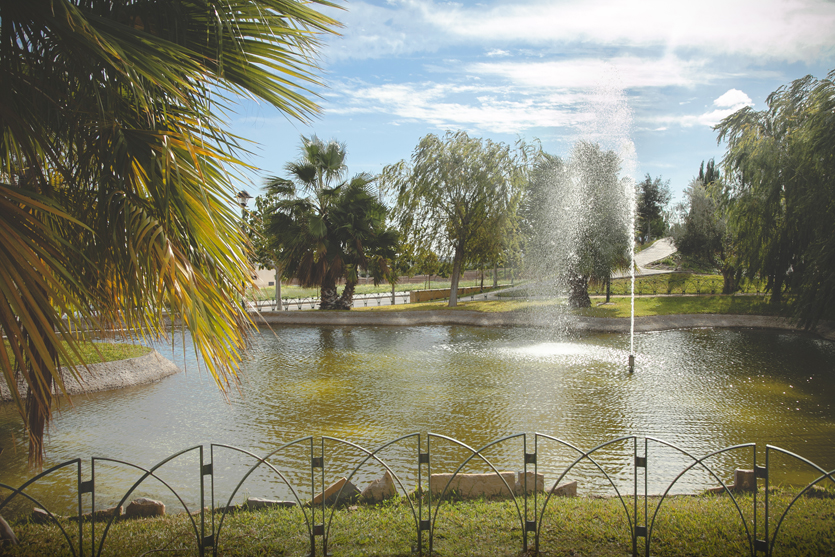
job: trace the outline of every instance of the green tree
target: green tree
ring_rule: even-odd
[[[726,169],[725,189],[729,202],[729,211],[738,235],[737,251],[739,259],[749,276],[765,277],[774,302],[781,301],[784,288],[791,291],[789,310],[803,325],[810,327],[823,317],[835,313],[835,201],[835,188],[832,184],[835,166],[835,70],[822,80],[808,76],[781,87],[766,99],[766,110],[756,111],[747,107],[724,119],[717,127],[719,141],[727,141],[727,150],[723,162]]]
[[[299,160],[288,164],[286,168],[292,179],[274,177],[268,180],[269,193],[285,198],[276,203],[267,231],[278,254],[279,263],[285,278],[297,278],[302,286],[320,288],[320,309],[350,309],[361,269],[371,271],[375,286],[389,275],[388,262],[394,259],[398,238],[396,231],[386,226],[387,209],[370,193],[369,187],[376,179],[365,173],[357,175],[349,181],[341,181],[345,171],[345,146],[335,141],[325,142],[315,137],[303,139],[302,156]],[[338,295],[337,284],[342,278],[346,281],[342,296]],[[296,197],[297,186],[307,197]]]
[[[50,417],[52,390],[65,391],[59,365],[69,366],[70,352],[78,353],[76,332],[89,322],[98,327],[112,326],[153,336],[164,332],[168,318],[175,315],[189,328],[196,347],[220,388],[226,388],[234,379],[250,320],[237,304],[243,283],[251,280],[246,244],[228,176],[238,166],[239,143],[219,117],[240,94],[268,102],[289,116],[305,120],[318,111],[306,87],[319,83],[315,56],[318,34],[331,31],[338,23],[314,10],[314,3],[285,0],[145,0],[35,0],[24,2],[0,1],[0,203],[0,328],[10,344],[0,349],[0,369],[28,428],[30,463],[41,464],[43,431]],[[28,395],[18,391],[16,375],[28,384]],[[70,341],[68,350],[59,343],[60,336]]]
[[[673,237],[676,247],[682,255],[698,258],[711,264],[715,264],[715,255],[721,248],[726,225],[720,208],[703,182],[697,178],[693,178],[684,191],[686,200],[678,208],[680,225],[675,227]]]
[[[668,225],[664,218],[666,207],[671,197],[669,186],[669,180],[663,182],[660,176],[652,179],[648,173],[644,180],[638,183],[637,210],[637,217],[636,230],[638,238],[642,245],[656,238],[662,237],[667,231]]]
[[[501,231],[506,229],[506,223],[513,218],[512,204],[517,192],[525,187],[529,149],[521,143],[515,151],[503,144],[477,138],[470,138],[464,131],[448,132],[441,138],[433,134],[423,137],[413,153],[411,166],[404,161],[384,168],[382,178],[385,187],[397,195],[396,219],[405,238],[409,241],[449,256],[452,261],[450,307],[456,306],[458,285],[461,274],[471,257],[480,233],[489,227]]]
[[[282,310],[281,293],[281,273],[279,259],[280,246],[274,244],[269,237],[268,228],[270,217],[275,211],[280,198],[276,195],[267,193],[256,197],[254,201],[254,209],[247,213],[247,230],[252,247],[252,262],[260,269],[275,269],[275,304],[276,310]]]
[[[702,161],[697,179],[703,184],[709,187],[711,184],[719,182],[721,178],[720,171],[716,169],[714,159],[712,158],[707,161],[707,165],[705,168],[705,161]]]

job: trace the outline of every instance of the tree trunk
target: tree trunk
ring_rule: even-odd
[[[480,286],[480,290],[483,291],[484,287],[484,270],[483,265],[481,269]]]
[[[589,277],[573,273],[570,273],[568,278],[569,290],[569,307],[576,308],[585,308],[591,306],[590,298],[588,292],[588,278]]]
[[[607,277],[606,282],[606,303],[610,303],[611,290],[610,285],[611,287],[611,277]]]
[[[783,277],[778,272],[774,277],[772,283],[772,293],[770,303],[774,304],[778,304],[782,302],[782,293]]]
[[[346,281],[346,283],[342,294],[337,303],[337,309],[346,310],[350,310],[353,305],[353,296],[355,291],[355,287],[357,283],[354,281]]]
[[[334,279],[330,277],[326,277],[321,284],[320,293],[320,303],[319,310],[325,310],[338,309],[339,298],[336,285]]]
[[[732,294],[736,291],[735,274],[735,270],[733,266],[727,265],[722,267],[723,283],[723,294]]]
[[[280,311],[284,308],[282,306],[281,295],[281,277],[280,268],[278,264],[276,264],[275,269],[275,289],[276,311]]]
[[[460,244],[456,248],[454,258],[451,280],[450,295],[448,307],[456,307],[457,305],[459,277],[460,275],[463,257],[463,250]]]
[[[495,266],[494,264],[493,275],[493,288],[497,288],[498,284],[498,268],[497,263]]]
[[[392,280],[391,287],[391,303],[392,305],[396,305],[395,291],[395,287],[396,283]]]

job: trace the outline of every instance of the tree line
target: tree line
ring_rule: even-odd
[[[373,197],[368,189],[373,182],[378,193],[371,214],[379,223],[366,229],[368,236],[356,236],[357,227],[332,223],[343,237],[333,245],[309,243],[307,258],[329,265],[351,260],[338,275],[352,291],[358,269],[368,273],[376,282],[395,282],[398,276],[446,263],[453,284],[449,305],[457,304],[456,286],[466,266],[493,267],[506,264],[540,278],[550,275],[562,278],[563,291],[572,306],[588,306],[588,281],[609,281],[615,269],[629,267],[628,254],[632,240],[641,245],[670,234],[682,255],[698,259],[722,272],[724,294],[734,294],[743,278],[763,280],[773,303],[785,302],[785,313],[809,328],[825,316],[833,315],[835,292],[835,196],[829,177],[833,175],[833,73],[824,79],[805,77],[770,94],[765,111],[742,109],[717,125],[718,141],[727,143],[727,152],[718,166],[713,159],[704,162],[684,191],[686,199],[671,210],[669,181],[648,175],[635,185],[634,239],[627,236],[629,214],[621,210],[632,202],[620,184],[618,155],[580,141],[565,159],[544,152],[537,144],[506,145],[456,132],[422,137],[410,160],[388,165],[378,177],[364,176],[362,187],[370,203]],[[322,309],[349,307],[345,294],[337,300],[331,279],[299,272],[298,257],[280,243],[299,238],[303,220],[291,222],[283,213],[270,217],[274,262],[286,277],[323,288]],[[382,241],[376,244],[368,240],[377,234]],[[547,253],[561,253],[558,258],[546,258]],[[318,210],[325,223],[330,218]]]
[[[779,88],[766,99],[766,109],[759,111],[746,107],[729,116],[717,125],[718,141],[728,143],[722,162],[723,174],[710,160],[686,189],[688,204],[680,208],[681,222],[676,235],[680,250],[713,258],[723,273],[726,294],[734,292],[743,278],[764,280],[772,303],[784,303],[787,315],[794,317],[801,326],[812,327],[820,320],[835,315],[835,154],[835,74],[835,70],[821,80],[808,75]]]

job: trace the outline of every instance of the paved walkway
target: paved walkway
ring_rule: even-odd
[[[645,266],[668,257],[677,251],[672,238],[663,238],[655,242],[647,248],[635,254],[636,276],[646,276],[670,273],[674,271],[656,269],[646,269]],[[614,274],[615,279],[630,276],[628,270],[621,270]]]

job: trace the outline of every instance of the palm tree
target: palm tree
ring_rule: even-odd
[[[175,3],[164,0],[0,0],[0,242],[0,331],[9,341],[0,351],[0,369],[28,428],[30,464],[41,464],[43,430],[50,417],[52,390],[65,390],[60,364],[76,375],[68,361],[82,339],[76,333],[87,326],[124,328],[144,336],[163,333],[169,316],[177,317],[190,331],[196,347],[221,390],[233,383],[250,320],[236,302],[250,277],[247,242],[236,211],[229,176],[238,164],[239,143],[221,118],[238,94],[264,100],[292,117],[307,120],[319,110],[306,87],[318,84],[315,54],[320,34],[331,32],[339,23],[314,10],[312,5],[333,6],[324,0],[183,0]],[[18,390],[18,377],[29,387]]]
[[[279,255],[280,265],[285,277],[298,279],[302,286],[320,288],[320,309],[350,309],[360,268],[372,272],[375,285],[382,281],[389,271],[387,262],[393,258],[398,239],[396,231],[386,227],[386,208],[368,191],[375,178],[362,172],[349,181],[338,182],[346,170],[344,145],[334,141],[324,142],[314,136],[310,139],[303,137],[301,160],[287,164],[286,168],[292,179],[273,177],[266,182],[270,194],[284,197],[276,205],[268,230]],[[340,298],[337,289],[337,283],[344,278],[346,285]],[[305,193],[307,197],[296,197],[297,186]]]

